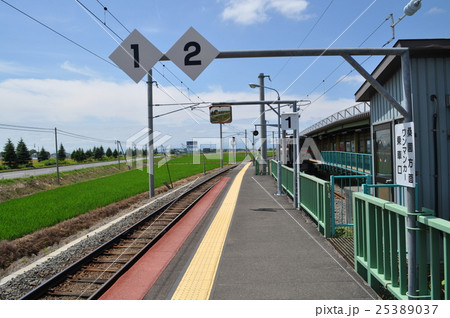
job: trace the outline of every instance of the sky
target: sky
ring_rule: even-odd
[[[54,127],[58,130],[58,141],[70,152],[75,148],[115,147],[114,140],[120,140],[124,147],[132,142],[142,145],[147,130],[147,86],[145,78],[137,84],[110,60],[109,56],[135,28],[163,53],[167,52],[191,26],[219,51],[308,48],[392,47],[398,39],[450,38],[450,0],[422,0],[422,8],[414,15],[406,17],[395,26],[395,39],[386,45],[392,36],[390,13],[397,22],[409,0],[147,0],[143,1],[75,0],[58,1],[0,0],[0,151],[9,137],[15,145],[22,137],[29,149],[45,149],[51,152],[55,150]],[[364,81],[341,57],[296,57],[290,58],[214,59],[194,82],[171,61],[157,62],[153,69],[153,88],[155,145],[174,148],[185,147],[186,141],[195,139],[201,143],[215,143],[206,139],[219,137],[219,125],[209,123],[209,103],[259,100],[259,90],[250,88],[248,83],[258,83],[258,74],[266,74],[265,85],[279,91],[282,100],[302,100],[299,123],[300,131],[328,116],[355,104],[354,94]],[[225,146],[234,135],[242,148],[245,129],[249,136],[259,122],[259,106],[233,106],[233,123],[223,125]],[[357,60],[371,73],[382,57],[357,56]],[[269,110],[265,116],[269,124],[276,124],[276,114]],[[268,88],[265,92],[267,100],[277,100],[277,94]],[[268,127],[269,138],[276,128]],[[32,127],[17,131],[17,126]],[[293,111],[284,106],[283,111]]]

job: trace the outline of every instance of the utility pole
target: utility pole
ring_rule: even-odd
[[[267,129],[265,117],[265,103],[261,103],[260,108],[260,113],[261,135],[261,149],[263,162],[261,165],[261,169],[260,174],[262,175],[266,175],[267,167]],[[260,73],[258,77],[259,78],[260,92],[260,100],[263,101],[265,100],[264,89],[264,77],[268,77],[268,75],[264,75],[264,73]]]
[[[58,154],[58,150],[57,133],[57,129],[55,126],[55,141],[56,157],[56,163],[57,179],[57,184],[60,185],[59,167]]]
[[[148,73],[148,79],[147,83],[148,93],[148,162],[147,167],[149,175],[149,199],[155,196],[154,187],[154,165],[153,132],[154,132],[153,125],[153,86],[152,69],[150,69]]]
[[[220,123],[220,168],[223,168],[223,147],[222,130],[222,123]]]

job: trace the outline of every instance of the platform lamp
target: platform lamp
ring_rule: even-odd
[[[278,152],[277,169],[277,190],[276,195],[283,195],[282,189],[281,170],[281,142],[280,144],[281,138],[281,110],[280,103],[278,103],[278,112],[277,112],[271,107],[277,114],[278,118],[278,149],[277,154]],[[280,96],[279,92],[275,89],[270,87],[264,86],[257,84],[249,83],[250,88],[256,88],[258,87],[264,89],[269,89],[275,91],[277,94],[277,100],[280,101]]]

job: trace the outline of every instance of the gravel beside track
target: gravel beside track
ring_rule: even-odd
[[[95,234],[83,233],[88,236],[76,244],[52,257],[22,274],[7,281],[8,277],[4,277],[0,282],[0,299],[5,300],[13,300],[18,299],[36,287],[40,285],[65,268],[72,264],[80,258],[89,253],[99,246],[108,241],[135,223],[166,203],[174,199],[189,188],[189,183],[185,185],[178,187],[164,194],[159,195],[154,199],[142,203],[149,203],[144,207],[138,208],[133,211],[127,211],[128,215],[118,222]],[[120,217],[120,215],[99,224],[97,228]],[[198,183],[205,177],[201,177],[194,183]],[[76,239],[83,235],[78,235],[72,239]]]

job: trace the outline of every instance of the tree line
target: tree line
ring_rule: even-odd
[[[3,162],[8,168],[13,169],[21,167],[33,167],[32,156],[36,155],[38,161],[41,162],[50,159],[50,152],[46,151],[44,147],[42,147],[39,152],[34,149],[29,150],[22,137],[15,147],[9,138],[1,153]],[[116,158],[120,155],[117,149],[112,150],[108,147],[106,152],[102,146],[86,150],[79,148],[73,151],[70,156],[75,162],[82,162],[88,160],[101,160],[105,157],[112,158]],[[57,155],[58,161],[64,161],[68,155],[64,147],[61,142]]]

